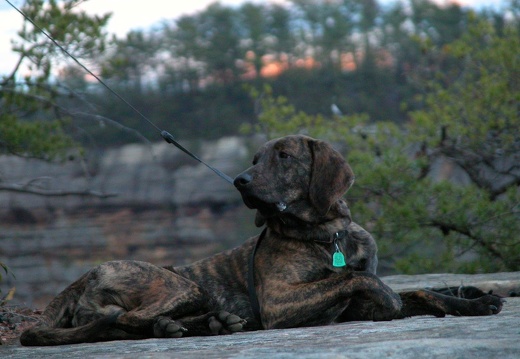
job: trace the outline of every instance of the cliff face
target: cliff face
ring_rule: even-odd
[[[147,261],[160,265],[185,264],[239,244],[257,231],[253,224],[254,213],[243,205],[240,196],[234,187],[194,160],[171,145],[161,143],[150,145],[130,145],[91,155],[87,163],[77,162],[54,164],[14,157],[0,157],[1,178],[8,183],[25,184],[42,189],[68,191],[89,189],[118,195],[105,199],[78,196],[46,197],[0,191],[0,261],[8,266],[13,275],[3,275],[4,279],[0,284],[1,294],[13,287],[17,288],[13,303],[39,307],[45,306],[51,298],[96,263],[114,259],[134,259]],[[250,160],[262,140],[233,138],[225,138],[215,142],[185,144],[201,158],[232,177],[249,166]]]

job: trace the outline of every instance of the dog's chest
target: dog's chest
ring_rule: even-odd
[[[349,266],[335,267],[333,264],[333,256],[336,252],[336,248],[333,243],[299,243],[295,241],[275,242],[276,238],[267,240],[259,247],[255,260],[255,271],[260,272],[260,276],[267,280],[275,278],[290,283],[303,283],[314,282],[326,278],[337,273],[341,273],[350,270]],[[344,246],[339,246],[339,251],[344,251]]]

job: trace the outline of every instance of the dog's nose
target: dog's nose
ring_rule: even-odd
[[[250,174],[246,173],[243,173],[239,175],[234,179],[234,186],[239,189],[244,187],[248,185],[252,180],[252,176]]]

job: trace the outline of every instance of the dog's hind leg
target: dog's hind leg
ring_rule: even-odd
[[[149,284],[155,289],[148,292],[141,305],[120,315],[115,322],[114,327],[129,333],[145,334],[151,337],[162,337],[175,338],[185,336],[213,335],[230,333],[242,330],[245,321],[238,316],[222,311],[218,311],[213,299],[201,288],[197,284],[179,276],[172,274],[168,283],[158,280],[160,285]]]
[[[183,336],[189,330],[183,324],[182,319],[187,317],[198,316],[210,312],[211,308],[210,304],[211,298],[194,283],[178,283],[174,291],[167,287],[162,287],[153,291],[149,291],[141,304],[133,309],[126,311],[119,316],[115,322],[114,327],[130,333],[138,333],[146,335],[148,337],[165,337],[174,338]]]

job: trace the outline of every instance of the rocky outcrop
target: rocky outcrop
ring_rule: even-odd
[[[239,196],[234,187],[217,176],[210,170],[173,146],[164,142],[155,144],[132,144],[99,152],[90,152],[86,160],[76,160],[63,163],[51,163],[11,156],[0,157],[1,178],[3,182],[23,184],[42,189],[63,191],[82,190],[89,189],[104,193],[116,194],[115,197],[104,199],[77,196],[61,197],[45,197],[6,192],[0,192],[0,209],[20,207],[27,209],[52,207],[65,209],[98,206],[117,206],[142,205],[151,206],[170,205],[177,206],[205,202],[222,202],[226,203],[239,201]],[[264,139],[255,137],[251,138],[228,137],[212,142],[201,142],[195,141],[183,144],[205,161],[232,177],[243,170],[251,162],[252,154]]]
[[[238,333],[225,336],[183,338],[179,339],[153,339],[138,341],[119,341],[103,343],[72,345],[58,347],[28,348],[13,346],[0,347],[0,355],[4,358],[16,359],[27,358],[37,359],[50,357],[57,358],[87,357],[92,358],[212,358],[360,358],[414,358],[486,358],[517,359],[520,353],[518,319],[520,315],[520,298],[508,298],[501,313],[487,317],[458,317],[448,316],[444,318],[417,317],[387,322],[357,322],[318,327]],[[476,285],[501,281],[505,278],[516,281],[516,287],[520,282],[520,273],[499,273],[476,276],[453,276],[445,273],[434,278],[430,276],[395,276],[382,279],[395,289],[406,288],[418,288],[417,285],[435,287],[462,281]]]

